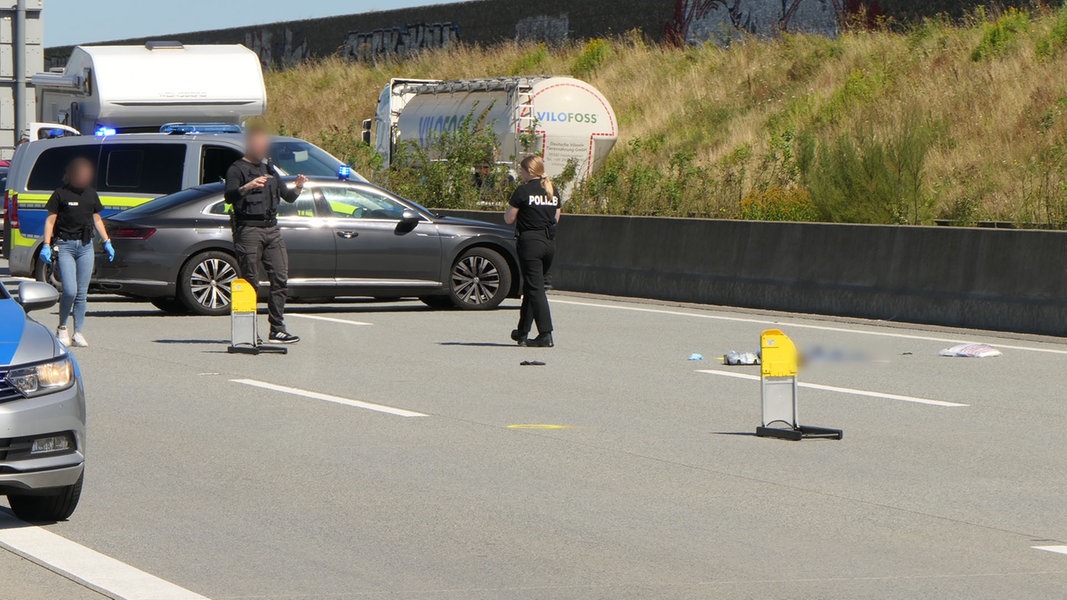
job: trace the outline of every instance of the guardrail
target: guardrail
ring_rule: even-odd
[[[1067,233],[1048,231],[1023,231],[933,227],[910,227],[571,215],[566,215],[559,231],[559,247],[552,280],[555,289],[623,296],[1037,334],[1067,336]],[[500,214],[474,211],[441,211],[459,217],[502,222]]]

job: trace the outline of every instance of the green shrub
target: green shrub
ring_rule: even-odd
[[[549,52],[546,44],[541,43],[523,54],[516,62],[509,71],[511,75],[522,75],[535,74],[540,72],[549,57]]]
[[[800,145],[807,156],[800,160],[803,178],[823,219],[835,222],[897,224],[919,224],[929,219],[929,197],[925,182],[925,160],[937,138],[936,128],[917,119],[904,119],[906,125],[885,136],[842,134],[835,139],[813,144],[809,137]]]
[[[612,52],[612,47],[611,42],[605,39],[595,38],[589,41],[574,61],[571,70],[571,74],[575,77],[580,78],[584,78],[594,74],[597,70],[610,56]]]
[[[818,221],[820,217],[820,212],[813,202],[807,189],[800,187],[774,187],[762,192],[753,192],[742,200],[739,217],[746,220],[811,222]]]
[[[990,60],[1002,56],[1017,45],[1019,36],[1029,30],[1030,20],[1027,12],[1012,8],[995,20],[984,24],[982,37],[978,45],[973,51],[971,57],[973,61]]]
[[[1037,41],[1036,48],[1038,55],[1044,58],[1051,58],[1059,54],[1067,45],[1067,5],[1055,12],[1050,31]]]

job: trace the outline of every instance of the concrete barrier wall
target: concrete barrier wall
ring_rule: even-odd
[[[560,290],[787,311],[1063,336],[1067,334],[1067,234],[1058,232],[730,221],[567,215],[561,227],[553,285]],[[496,213],[445,211],[463,217],[501,222]]]

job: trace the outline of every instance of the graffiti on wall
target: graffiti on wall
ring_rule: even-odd
[[[692,44],[708,42],[727,43],[746,33],[761,36],[773,36],[785,31],[799,31],[834,36],[838,34],[846,0],[676,0],[675,20],[667,26],[667,39],[679,44],[685,43]]]
[[[524,18],[517,22],[515,40],[521,42],[534,42],[557,46],[563,44],[568,40],[570,33],[570,22],[568,14],[563,14],[556,17],[542,15]]]
[[[368,62],[405,56],[422,50],[448,47],[458,42],[460,37],[460,28],[457,23],[445,22],[443,23],[423,23],[399,27],[388,28],[365,32],[349,32],[342,46],[342,56],[347,59]]]
[[[244,45],[255,52],[259,56],[263,66],[269,68],[273,67],[286,68],[293,66],[309,58],[310,54],[307,37],[301,32],[295,32],[287,27],[280,31],[269,29],[250,30],[245,33]]]

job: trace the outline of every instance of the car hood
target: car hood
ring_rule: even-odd
[[[41,324],[27,318],[21,306],[13,300],[0,300],[0,366],[16,365],[46,360],[58,356],[62,351],[51,332]]]
[[[498,234],[509,238],[514,236],[514,228],[483,221],[447,216],[439,216],[436,221],[441,224],[453,225],[467,227],[474,227]]]

